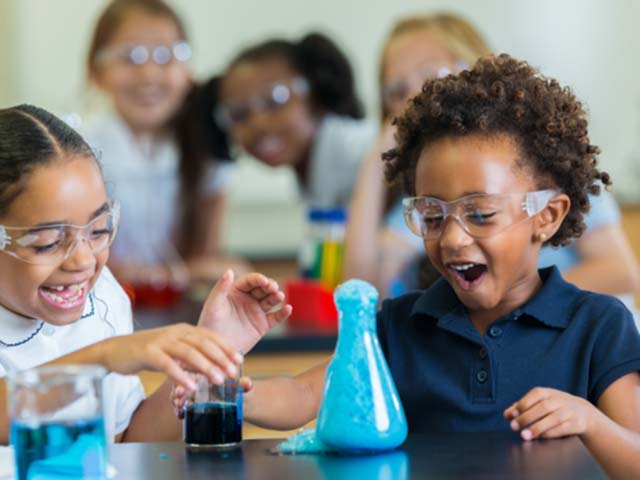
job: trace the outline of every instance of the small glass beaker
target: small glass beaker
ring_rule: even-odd
[[[30,480],[60,478],[81,479],[106,479],[107,452],[103,412],[102,381],[107,372],[103,367],[91,365],[77,366],[66,365],[62,366],[46,366],[15,373],[8,376],[9,399],[8,410],[10,422],[10,443],[14,446],[18,480]]]
[[[203,374],[197,374],[195,379],[197,388],[194,397],[186,402],[184,409],[183,434],[184,442],[190,450],[224,450],[238,447],[242,440],[242,399],[243,392],[240,384],[241,366],[238,366],[238,375],[234,378],[227,378],[223,384],[219,385],[212,384]]]

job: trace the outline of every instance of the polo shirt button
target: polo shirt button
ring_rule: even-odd
[[[498,326],[491,326],[489,330],[489,335],[494,338],[500,337],[502,333],[502,329]]]
[[[483,383],[487,380],[488,374],[486,370],[479,370],[476,375],[476,377],[479,383]]]
[[[486,348],[485,347],[481,347],[478,353],[480,358],[480,359],[484,359],[487,357],[488,353]]]

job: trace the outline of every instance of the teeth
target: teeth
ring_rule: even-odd
[[[453,268],[459,271],[465,271],[475,266],[477,264],[471,263],[466,263],[468,264],[451,265],[452,267]]]
[[[48,289],[53,290],[60,292],[64,290],[66,289],[64,288],[69,288],[70,290],[78,292],[79,291],[85,286],[87,282],[81,282],[83,283],[68,285],[68,287],[62,286],[51,286],[47,287]]]

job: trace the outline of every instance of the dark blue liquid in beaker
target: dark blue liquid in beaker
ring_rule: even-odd
[[[18,480],[26,480],[34,478],[106,479],[106,444],[103,418],[68,422],[46,423],[38,425],[32,425],[15,421],[11,423],[10,441],[15,450]]]
[[[184,422],[184,440],[186,444],[194,446],[231,446],[240,443],[242,439],[242,420],[238,413],[238,406],[234,403],[201,403],[188,406],[185,411]]]

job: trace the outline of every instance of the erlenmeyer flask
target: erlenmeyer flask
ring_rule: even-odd
[[[345,451],[377,451],[395,448],[405,440],[407,433],[407,423],[397,391],[379,343],[376,326],[376,310],[378,293],[372,285],[360,280],[351,280],[337,287],[334,296],[339,314],[339,333],[335,354],[328,367],[322,402],[318,418],[317,435],[320,440],[335,449]]]

